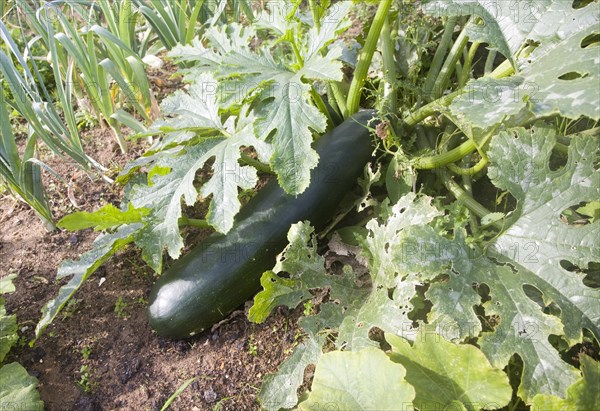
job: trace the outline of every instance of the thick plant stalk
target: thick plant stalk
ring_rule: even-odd
[[[471,71],[474,58],[480,45],[480,42],[474,42],[470,48],[465,61],[459,81],[459,87],[464,87],[470,78]]]
[[[446,23],[440,44],[437,49],[426,79],[424,85],[423,91],[425,96],[431,96],[434,85],[444,61],[444,57],[450,45],[452,39],[452,35],[458,19],[456,16],[451,16]]]
[[[442,67],[431,91],[431,96],[436,99],[442,96],[451,76],[456,68],[456,64],[461,56],[462,51],[468,42],[468,37],[466,34],[466,30],[463,29],[450,51],[444,64]]]
[[[186,226],[200,228],[207,229],[212,227],[206,220],[202,219],[197,219],[185,217],[180,217],[177,223],[181,226]]]
[[[477,149],[477,146],[473,140],[469,139],[457,147],[447,152],[434,156],[417,159],[413,165],[417,169],[430,170],[442,167],[456,162],[460,160]]]
[[[384,73],[384,91],[382,108],[385,113],[395,113],[397,109],[397,99],[395,86],[397,71],[397,67],[394,58],[394,46],[390,35],[387,34],[391,32],[391,25],[387,17],[384,22],[383,29],[384,34],[381,38],[382,42],[382,50]]]
[[[335,124],[328,109],[323,100],[321,96],[314,87],[311,87],[310,93],[313,100],[317,107],[327,118],[327,132],[336,125]]]
[[[317,8],[317,5],[315,0],[309,0],[309,7],[312,13],[314,25],[320,32],[320,19],[319,12]]]
[[[374,53],[376,49],[377,43],[384,24],[387,19],[387,15],[392,4],[392,0],[382,0],[380,3],[372,25],[369,31],[365,44],[360,53],[357,65],[351,85],[347,105],[348,114],[351,115],[357,112],[359,108],[362,89],[364,85],[372,59]]]
[[[493,67],[495,59],[497,55],[497,50],[490,50],[486,59],[484,71],[484,75],[488,75],[493,71]]]
[[[403,119],[405,126],[411,127],[415,126],[428,117],[434,114],[440,110],[440,108],[449,106],[455,98],[464,93],[466,91],[461,89],[440,98],[426,105],[421,107],[413,112]]]

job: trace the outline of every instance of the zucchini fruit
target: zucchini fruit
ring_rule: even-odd
[[[287,243],[287,233],[291,225],[300,221],[309,220],[318,231],[332,218],[337,206],[362,173],[365,165],[372,158],[373,148],[371,134],[366,124],[375,117],[374,110],[360,112],[342,123],[329,133],[321,137],[314,146],[320,158],[318,166],[311,171],[311,183],[304,193],[296,197],[286,194],[276,180],[271,181],[250,200],[237,215],[232,229],[226,235],[214,233],[187,254],[176,261],[157,281],[153,287],[149,300],[148,316],[152,327],[158,334],[173,338],[187,338],[211,327],[249,299],[259,290],[261,274],[274,266],[276,256],[283,251]]]

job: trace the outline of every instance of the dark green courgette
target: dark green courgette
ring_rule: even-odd
[[[291,225],[300,221],[309,220],[317,230],[323,227],[332,217],[337,206],[346,193],[355,185],[366,164],[372,157],[373,147],[370,132],[366,125],[374,116],[374,111],[364,111],[347,120],[317,141],[315,148],[320,158],[318,166],[311,172],[311,183],[304,193],[296,197],[286,194],[274,180],[268,183],[237,215],[232,229],[226,235],[215,233],[173,264],[159,279],[154,286],[150,296],[148,313],[151,326],[161,335],[176,338],[187,338],[210,327],[248,300],[259,290],[261,273],[274,267],[275,258],[287,245],[286,235]]]

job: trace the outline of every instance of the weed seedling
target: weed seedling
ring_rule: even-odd
[[[128,309],[129,304],[120,296],[119,296],[115,304],[115,306],[114,311],[117,316],[117,318],[122,319],[126,319],[129,317],[129,313],[126,312],[127,307]]]

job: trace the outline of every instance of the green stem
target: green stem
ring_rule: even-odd
[[[320,94],[316,91],[314,87],[311,87],[310,94],[317,107],[327,118],[327,131],[333,128],[335,124],[327,107],[324,102]]]
[[[413,165],[416,169],[430,170],[442,167],[456,162],[460,160],[477,149],[477,146],[473,140],[469,139],[457,147],[447,152],[438,155],[416,159]]]
[[[488,75],[493,71],[493,67],[495,59],[497,55],[497,50],[490,50],[487,57],[485,64],[484,73],[484,75]]]
[[[489,161],[487,157],[483,157],[478,163],[471,167],[467,168],[460,167],[454,164],[448,164],[447,166],[450,170],[456,174],[467,177],[467,176],[471,176],[475,175],[485,168]]]
[[[346,102],[346,97],[341,87],[341,82],[331,82],[327,84],[330,84],[333,95],[336,101],[343,119],[349,118]]]
[[[179,226],[187,226],[206,229],[207,228],[211,228],[211,225],[205,220],[201,219],[197,219],[189,218],[184,216],[178,219]]]
[[[490,75],[490,77],[498,79],[498,78],[502,78],[507,77],[515,73],[514,68],[512,64],[509,60],[506,60],[498,66]],[[527,58],[537,47],[533,45],[529,45],[521,50],[518,57],[521,58]]]
[[[472,197],[473,193],[472,188],[472,181],[471,176],[465,174],[462,178],[463,182],[463,186],[467,194]],[[479,228],[477,220],[474,214],[470,212],[469,219],[469,226],[473,234],[477,234],[479,232]],[[464,159],[467,161],[467,166],[470,161],[470,155]]]
[[[559,153],[567,155],[569,150],[568,146],[559,142],[558,141],[555,145],[554,149]]]
[[[440,108],[449,106],[455,98],[464,93],[466,90],[457,90],[457,91],[442,97],[426,105],[421,107],[415,111],[411,113],[405,118],[403,120],[405,125],[409,127],[413,127],[428,117],[434,114],[440,110]]]
[[[292,19],[295,15],[302,1],[303,0],[296,0],[293,4],[293,6],[291,10],[286,17],[288,20]]]
[[[443,95],[443,93],[446,88],[451,76],[456,68],[456,64],[461,56],[462,51],[467,44],[469,40],[464,27],[459,36],[452,47],[443,65],[431,91],[432,98],[436,99]]]
[[[460,76],[459,87],[464,87],[468,81],[470,77],[472,66],[473,61],[480,44],[479,42],[474,42],[471,46],[468,54],[466,58],[462,72]]]
[[[435,54],[424,85],[424,96],[430,96],[436,79],[437,78],[444,60],[444,57],[450,45],[458,17],[450,16],[445,26],[443,35]]]
[[[397,109],[397,99],[395,86],[397,73],[396,63],[394,57],[394,45],[391,38],[391,28],[390,19],[386,17],[383,27],[382,46],[382,51],[384,74],[383,72],[384,84],[384,92],[382,108],[384,113],[395,113]]]
[[[288,40],[291,44],[296,58],[300,67],[303,67],[304,65],[304,61],[299,49],[294,38],[292,38]]]
[[[315,0],[309,0],[309,7],[311,11],[315,27],[319,32],[320,30],[320,18],[319,14]]]
[[[448,190],[456,199],[458,201],[467,207],[471,211],[476,215],[481,218],[485,216],[491,212],[488,210],[471,196],[457,183],[444,172],[440,171],[443,178],[444,184]]]
[[[490,77],[498,79],[501,78],[507,77],[514,73],[514,69],[512,65],[509,60],[506,60],[498,66],[490,75]]]
[[[241,155],[240,161],[247,165],[251,166],[262,172],[270,174],[275,174],[271,169],[269,165],[265,164],[258,160],[251,157],[247,154],[242,152]]]
[[[347,103],[348,109],[348,114],[351,115],[357,112],[359,108],[362,91],[374,53],[376,49],[377,43],[384,24],[387,19],[387,15],[392,4],[392,0],[381,0],[373,22],[369,31],[365,44],[360,53],[357,65],[351,85]]]
[[[332,109],[333,109],[339,118],[342,114],[337,100],[335,96],[332,88],[331,83],[327,82],[326,84],[327,94],[327,100]]]

